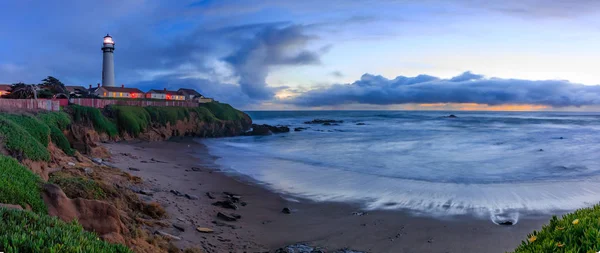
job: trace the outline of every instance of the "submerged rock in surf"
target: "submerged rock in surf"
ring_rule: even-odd
[[[307,121],[303,123],[306,124],[317,124],[330,125],[339,123],[343,123],[343,121],[341,120],[323,119],[315,119],[311,121]]]
[[[492,222],[498,225],[503,225],[508,226],[517,224],[519,216],[519,212],[502,212],[498,211],[496,212],[491,214],[491,218]]]
[[[259,136],[275,134],[280,133],[285,133],[290,132],[290,128],[287,126],[273,126],[265,124],[261,125],[253,124],[252,127],[252,131],[246,133],[246,135],[250,135]]]

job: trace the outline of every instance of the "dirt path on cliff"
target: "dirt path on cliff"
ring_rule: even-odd
[[[142,190],[150,190],[151,196],[140,194],[144,200],[161,202],[169,214],[168,221],[186,231],[182,231],[174,226],[154,229],[180,237],[175,243],[181,248],[196,246],[207,252],[271,252],[280,247],[299,242],[325,247],[330,251],[348,247],[369,252],[500,252],[511,251],[532,231],[548,221],[548,216],[522,218],[516,226],[497,226],[487,219],[478,219],[470,217],[454,217],[443,219],[416,216],[400,211],[376,211],[360,216],[352,214],[360,209],[356,205],[335,203],[291,202],[264,188],[227,176],[216,169],[206,151],[206,147],[190,140],[177,142],[146,142],[122,144],[104,144],[111,152],[114,165],[134,175],[142,177],[145,182]],[[238,209],[234,210],[212,205],[216,201],[230,199],[223,191],[239,196],[240,200],[235,203]],[[218,216],[219,211],[229,217],[242,216],[235,221],[226,221]],[[214,233],[203,233],[196,231],[196,227],[211,228]],[[290,208],[291,214],[282,213],[284,207]]]

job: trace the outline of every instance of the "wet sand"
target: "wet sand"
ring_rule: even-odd
[[[303,243],[331,250],[346,248],[369,252],[503,252],[513,250],[533,230],[538,229],[550,219],[549,215],[522,217],[515,226],[499,226],[486,219],[476,218],[469,216],[456,216],[440,218],[417,216],[405,211],[371,211],[359,216],[352,213],[361,211],[359,205],[346,203],[316,203],[308,200],[290,201],[282,196],[241,177],[229,175],[218,170],[205,146],[188,139],[176,141],[104,144],[111,152],[114,165],[145,180],[143,188],[153,190],[153,196],[140,195],[144,199],[161,203],[169,214],[168,222],[185,226],[184,233],[173,227],[156,229],[181,237],[176,244],[182,248],[196,246],[207,252],[271,252],[280,247],[296,243]],[[212,205],[213,202],[225,199],[224,191],[241,196],[238,211]],[[240,220],[228,222],[217,217],[217,212],[241,214]],[[202,233],[195,231],[196,226],[214,229],[214,233]],[[196,196],[197,200],[175,195],[170,190]],[[281,212],[286,207],[292,210],[291,215]],[[128,167],[135,167],[140,171],[131,171]],[[207,192],[217,199],[208,198]],[[248,205],[242,206],[241,201]]]

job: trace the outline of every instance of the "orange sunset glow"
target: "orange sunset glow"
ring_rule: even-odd
[[[550,106],[542,105],[517,104],[497,105],[492,105],[472,103],[427,103],[425,104],[418,104],[412,109],[421,110],[454,110],[477,111],[534,111],[543,110],[551,108]]]

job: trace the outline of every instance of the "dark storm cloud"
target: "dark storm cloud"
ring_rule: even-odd
[[[206,9],[190,8],[188,3],[161,1],[146,2],[138,0],[108,1],[97,2],[66,0],[60,5],[42,2],[37,5],[31,5],[14,2],[0,2],[0,23],[13,24],[0,31],[0,35],[4,40],[0,41],[0,82],[38,82],[49,74],[55,76],[67,84],[86,85],[100,82],[101,64],[101,40],[106,33],[110,33],[116,41],[115,68],[117,82],[131,87],[139,83],[154,84],[149,88],[160,88],[176,83],[192,84],[196,79],[198,87],[205,85],[209,78],[211,83],[227,79],[221,87],[228,92],[217,91],[220,85],[212,85],[214,94],[225,94],[221,98],[228,101],[232,85],[249,97],[263,100],[272,98],[275,90],[267,86],[265,80],[271,67],[313,64],[319,63],[319,55],[326,53],[326,49],[317,49],[313,52],[304,48],[314,37],[307,35],[309,28],[286,21],[260,22],[249,21],[238,23],[213,15],[214,21],[197,16]],[[236,9],[239,5],[233,4],[222,8]],[[231,80],[238,79],[240,84],[232,84]],[[223,18],[232,15],[224,11]]]
[[[366,74],[359,80],[351,84],[339,84],[325,88],[307,91],[289,102],[301,106],[326,106],[356,103],[382,105],[413,103],[474,103],[491,105],[514,104],[526,104],[545,105],[557,107],[592,105],[600,105],[600,85],[588,86],[560,80],[549,80],[537,81],[517,79],[485,78],[484,77],[467,72],[451,79],[441,79],[425,75],[420,75],[416,77],[408,77],[400,76],[391,80],[383,77]]]
[[[264,100],[272,98],[274,94],[274,90],[266,85],[266,78],[272,66],[320,64],[318,52],[306,50],[305,48],[310,40],[315,38],[306,34],[303,26],[294,25],[284,27],[270,26],[263,29],[253,37],[245,41],[240,48],[224,59],[227,62],[231,65],[239,78],[239,84],[244,92],[251,98]]]

